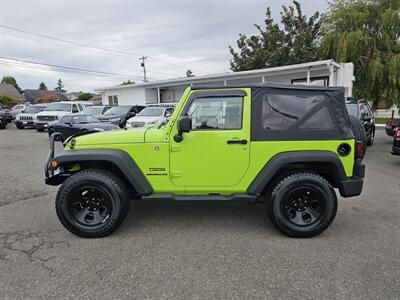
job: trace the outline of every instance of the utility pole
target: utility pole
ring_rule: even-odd
[[[146,72],[145,61],[147,58],[147,56],[143,56],[140,58],[138,59],[142,61],[141,63],[141,67],[143,67],[144,78],[144,82],[147,82]]]

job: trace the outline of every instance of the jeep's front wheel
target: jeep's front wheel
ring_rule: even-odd
[[[127,190],[123,182],[116,176],[110,172],[103,170],[91,169],[93,170],[83,170],[73,175],[64,182],[57,193],[55,206],[57,214],[64,227],[72,233],[80,237],[93,238],[103,237],[108,235],[117,229],[121,224],[129,211],[130,201]]]
[[[296,173],[285,178],[278,183],[274,188],[267,203],[267,208],[268,214],[273,224],[279,231],[288,236],[303,238],[316,236],[329,227],[335,217],[337,210],[337,200],[335,192],[330,184],[323,178],[317,174],[309,173]]]

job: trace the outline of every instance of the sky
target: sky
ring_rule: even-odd
[[[281,5],[289,5],[292,1],[186,0],[165,1],[105,0],[32,0],[0,0],[0,78],[5,75],[14,76],[22,89],[37,89],[42,80],[50,90],[55,88],[58,78],[61,78],[67,91],[72,92],[80,91],[93,92],[95,88],[117,85],[129,79],[138,83],[143,81],[143,70],[138,59],[142,56],[147,56],[146,63],[147,75],[150,81],[180,77],[184,77],[188,68],[196,75],[203,75],[230,72],[229,61],[231,57],[227,46],[235,46],[239,32],[249,35],[257,33],[254,24],[264,24],[266,6],[270,7],[275,21],[280,22]],[[315,11],[324,12],[327,8],[327,2],[323,0],[300,0],[304,12],[310,17]],[[98,73],[36,65],[30,62],[103,72]]]

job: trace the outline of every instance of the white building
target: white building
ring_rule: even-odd
[[[352,86],[354,78],[353,74],[354,68],[352,63],[339,64],[332,60],[323,60],[314,62],[270,68],[247,71],[218,74],[213,75],[189,77],[157,81],[145,83],[99,88],[95,90],[102,95],[102,103],[113,105],[124,105],[166,103],[177,102],[179,101],[184,91],[188,86],[203,85],[211,86],[238,85],[267,82],[290,84],[302,84],[332,86],[341,86],[345,87],[346,93],[346,97],[352,97]]]

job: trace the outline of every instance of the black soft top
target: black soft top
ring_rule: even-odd
[[[195,86],[191,88],[194,90],[209,90],[239,88],[251,88],[251,97],[252,101],[251,110],[251,141],[280,140],[334,140],[353,139],[354,136],[351,130],[351,122],[346,107],[344,94],[345,90],[343,87],[332,87],[301,85],[266,83],[258,83],[260,84],[240,85],[214,86]]]

